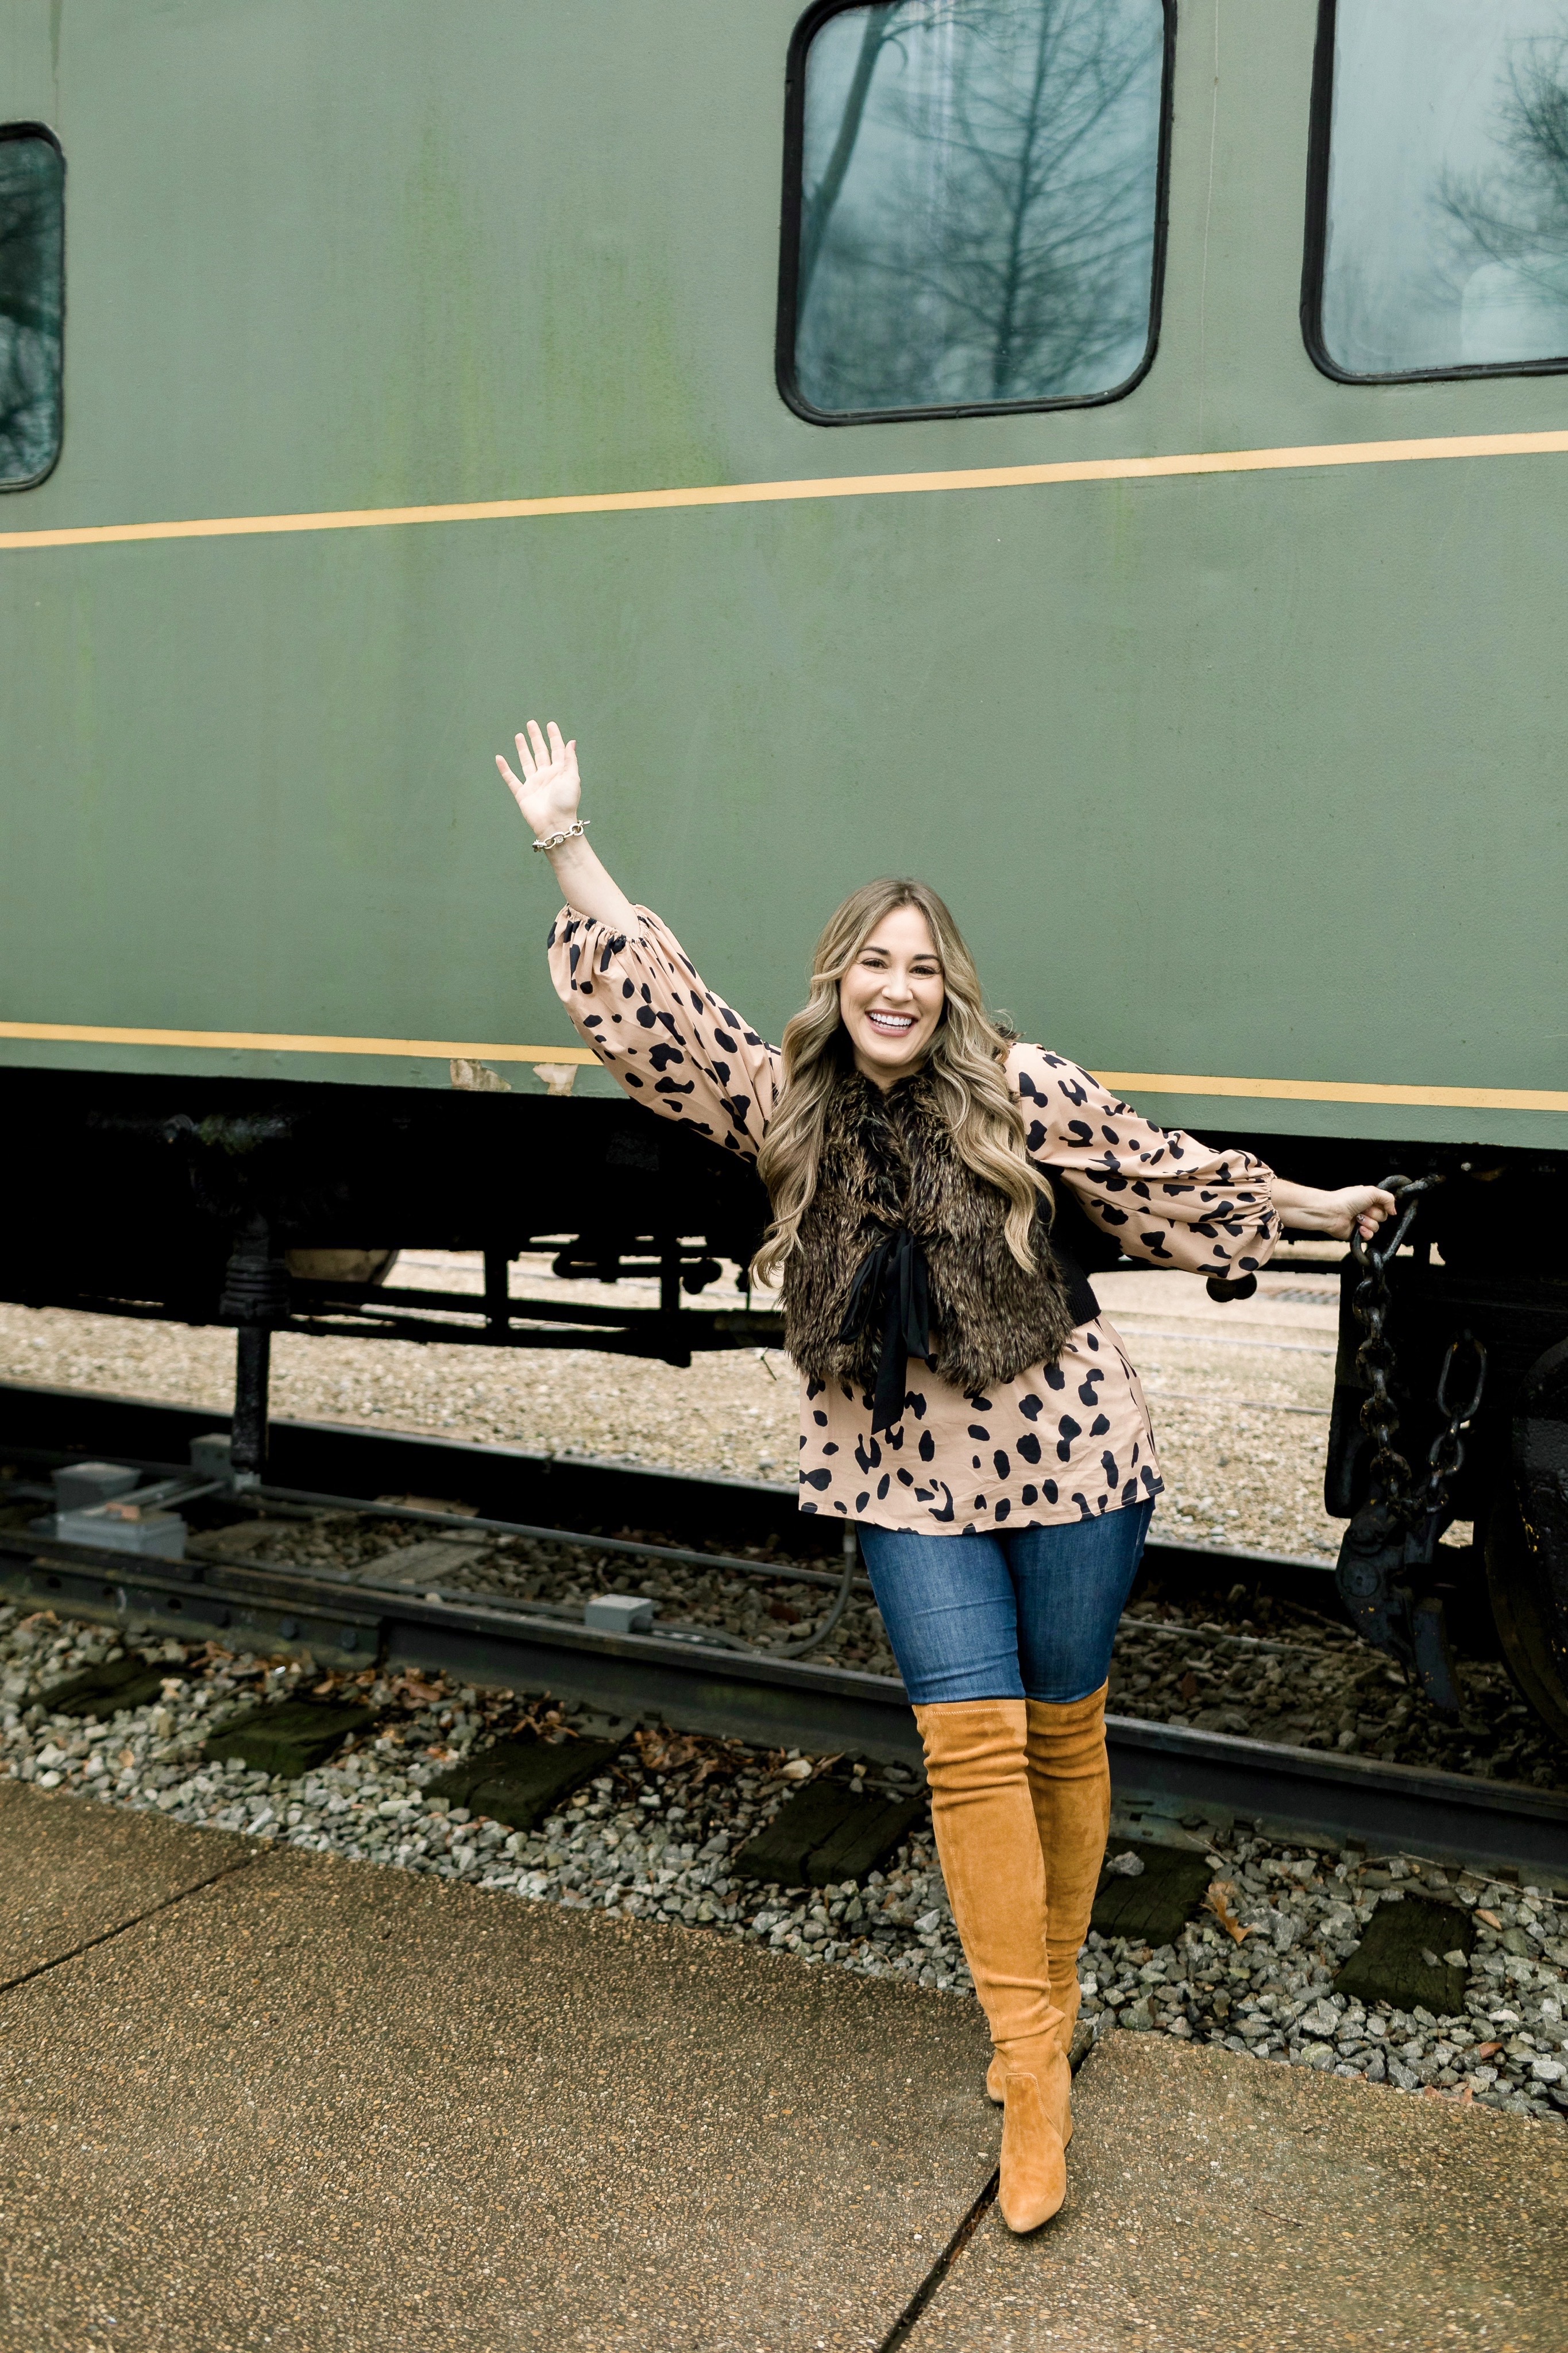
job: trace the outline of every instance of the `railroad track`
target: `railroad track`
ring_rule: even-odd
[[[147,1559],[19,1530],[0,1531],[0,1593],[74,1617],[138,1620],[168,1633],[267,1651],[310,1651],[322,1665],[438,1668],[463,1681],[542,1692],[616,1717],[656,1717],[679,1728],[768,1745],[918,1765],[921,1752],[903,1690],[897,1679],[820,1661],[725,1645],[692,1631],[620,1632],[576,1622],[527,1601],[475,1592],[416,1593],[376,1578],[378,1571]],[[1178,1725],[1113,1716],[1108,1727],[1113,1777],[1121,1805],[1247,1819],[1272,1831],[1302,1831],[1456,1863],[1562,1873],[1568,1865],[1568,1797],[1441,1771],[1309,1750]],[[374,1508],[430,1528],[474,1531],[475,1518],[375,1504],[387,1494],[460,1498],[493,1527],[615,1549],[603,1528],[682,1528],[731,1546],[837,1544],[841,1530],[799,1518],[790,1489],[327,1425],[282,1421],[273,1426],[269,1483],[256,1498]],[[162,1472],[188,1462],[191,1440],[226,1427],[217,1412],[0,1384],[0,1457],[23,1463],[103,1457]],[[1310,1563],[1155,1541],[1150,1564],[1166,1583],[1234,1574],[1322,1611],[1337,1609],[1332,1579]],[[731,1556],[734,1571],[837,1588],[848,1573],[826,1552],[818,1568]],[[681,1558],[680,1547],[627,1543],[628,1555]],[[684,1556],[721,1566],[706,1549]]]

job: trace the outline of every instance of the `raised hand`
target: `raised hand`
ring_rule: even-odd
[[[521,776],[515,773],[502,755],[497,755],[497,767],[535,837],[545,838],[568,827],[576,820],[581,796],[575,741],[564,742],[558,725],[552,720],[544,732],[531,719],[514,740]]]
[[[554,721],[543,730],[531,719],[514,741],[521,776],[499,754],[496,764],[538,846],[549,842],[548,860],[572,910],[624,934],[635,929],[638,921],[636,911],[581,832],[565,841],[553,840],[577,820],[581,793],[575,741],[565,742]]]

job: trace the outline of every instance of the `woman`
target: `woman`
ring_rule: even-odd
[[[1071,2126],[1068,2046],[1080,1999],[1076,1968],[1102,1862],[1110,1807],[1103,1720],[1110,1649],[1162,1483],[1138,1377],[1083,1277],[1052,1232],[1056,1178],[1130,1255],[1227,1277],[1259,1267],[1282,1229],[1371,1234],[1394,1205],[1371,1186],[1327,1193],[1285,1183],[1252,1156],[1153,1128],[1078,1067],[1003,1031],[986,1016],[973,960],[940,898],[912,881],[864,885],[839,907],[816,946],[809,1000],[773,1049],[711,992],[658,919],[627,901],[584,839],[575,745],[531,722],[500,770],[568,900],[549,937],[552,976],[575,1026],[631,1098],[758,1165],[774,1211],[754,1272],[782,1282],[787,1346],[802,1375],[802,1509],[852,1517],[923,1741],[939,1853],[952,1912],[995,2047],[986,2088],[1005,2107],[999,2204],[1014,2232],[1034,2230],[1060,2206]]]

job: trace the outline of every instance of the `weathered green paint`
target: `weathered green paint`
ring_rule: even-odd
[[[951,898],[998,997],[1027,1029],[1099,1068],[1441,1086],[1565,1089],[1562,652],[1568,457],[1538,457],[28,553],[0,555],[0,1018],[35,1021],[542,1042],[568,1037],[538,953],[552,899],[489,762],[524,714],[556,715],[582,740],[595,837],[628,886],[672,920],[713,980],[776,1035],[821,918],[851,882],[889,869],[922,872]],[[10,529],[1568,427],[1568,378],[1342,387],[1311,368],[1298,328],[1312,0],[1188,0],[1180,26],[1164,327],[1154,368],[1127,401],[1084,412],[820,429],[787,411],[771,376],[784,71],[794,0],[2,0],[0,118],[47,121],[68,153],[67,448],[48,483],[0,502]],[[1157,1098],[1156,1117],[1300,1132],[1561,1143],[1562,1118]],[[279,1058],[0,1043],[4,1063],[268,1072]],[[445,1084],[442,1065],[309,1058],[289,1075]]]

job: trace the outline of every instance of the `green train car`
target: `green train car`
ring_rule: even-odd
[[[912,870],[943,890],[1017,1024],[1081,1059],[1163,1122],[1248,1139],[1306,1179],[1428,1178],[1386,1289],[1397,1445],[1416,1470],[1486,1355],[1466,1461],[1443,1508],[1478,1524],[1477,1549],[1433,1556],[1434,1514],[1375,1517],[1349,1294],[1328,1497],[1354,1524],[1341,1578],[1365,1627],[1443,1695],[1445,1630],[1487,1613],[1531,1701],[1568,1736],[1568,1015],[1563,923],[1568,491],[1568,5],[1554,0],[179,0],[0,1],[1,1089],[9,1184],[0,1288],[10,1298],[236,1323],[246,1338],[239,1452],[255,1466],[270,1329],[407,1330],[419,1298],[374,1282],[376,1244],[482,1248],[490,1273],[482,1341],[539,1345],[508,1313],[507,1259],[549,1237],[563,1267],[659,1267],[661,1308],[604,1317],[601,1344],[684,1358],[771,1326],[731,1286],[761,1218],[755,1188],[696,1139],[636,1118],[575,1048],[543,975],[547,892],[489,762],[526,713],[558,716],[582,742],[595,839],[759,1026],[777,1034],[822,915],[856,879]]]

